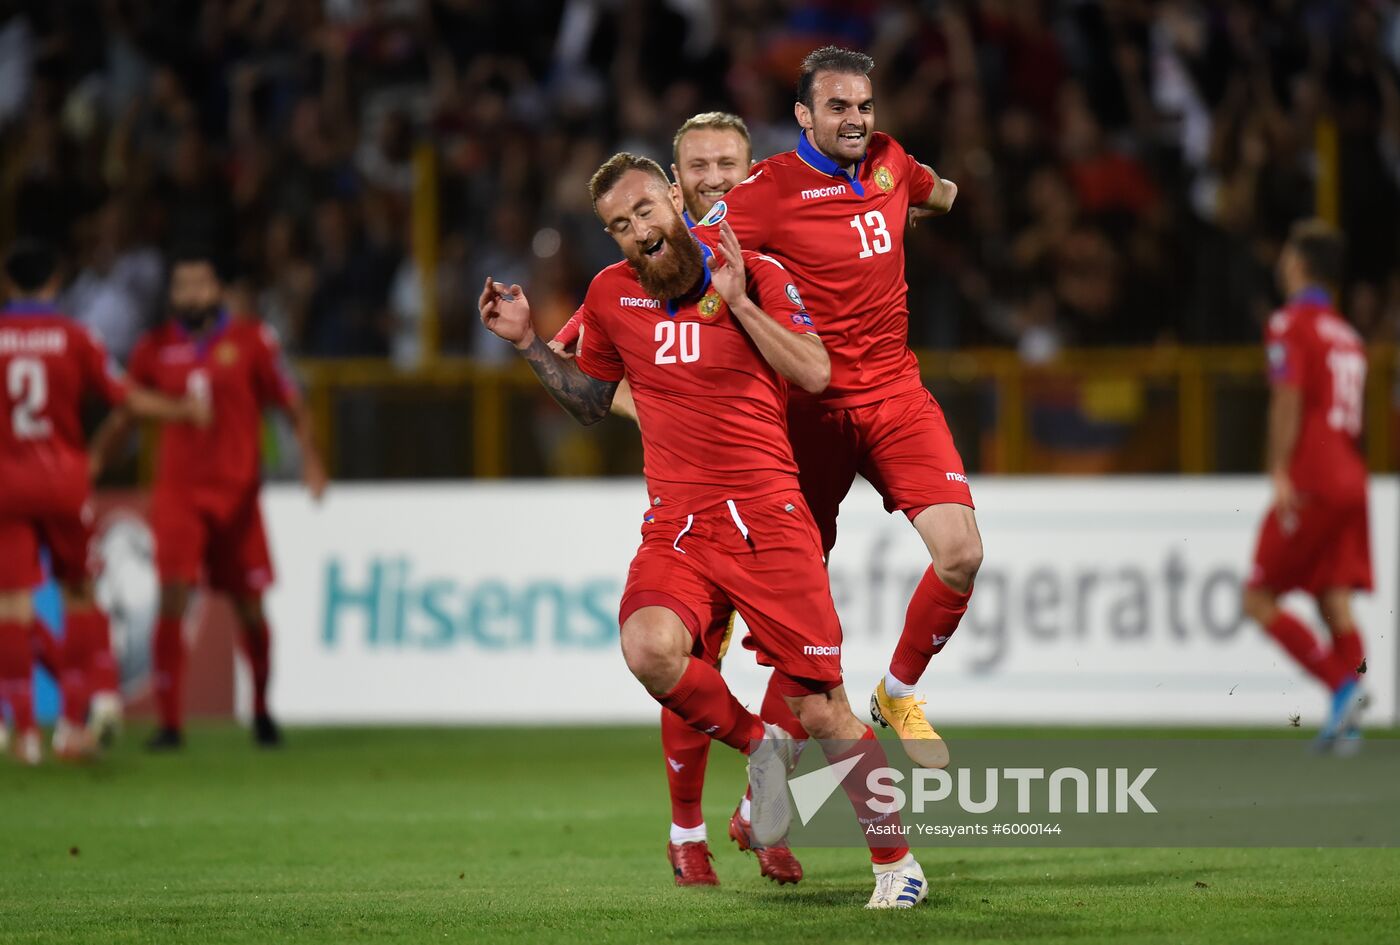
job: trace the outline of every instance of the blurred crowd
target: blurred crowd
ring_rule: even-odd
[[[121,356],[160,314],[165,253],[186,241],[218,245],[233,263],[239,303],[272,323],[293,353],[309,357],[386,356],[405,366],[420,362],[425,290],[436,294],[442,352],[498,360],[508,353],[477,326],[474,292],[485,274],[525,285],[546,324],[561,324],[615,249],[592,217],[584,182],[613,150],[639,150],[669,166],[672,132],[690,114],[715,108],[736,111],[750,124],[757,158],[795,146],[792,87],[801,57],[828,41],[864,48],[876,57],[877,124],[961,188],[956,212],[910,236],[911,336],[916,346],[1010,345],[1037,362],[1070,345],[1253,341],[1276,298],[1270,267],[1290,221],[1319,211],[1338,220],[1351,244],[1345,306],[1369,338],[1392,341],[1400,324],[1400,3],[1395,0],[1059,0],[264,0],[0,0],[0,238],[37,235],[63,246],[69,265],[68,306]],[[436,259],[425,281],[413,207],[415,188],[437,187]]]

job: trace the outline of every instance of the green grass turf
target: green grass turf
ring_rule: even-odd
[[[792,888],[760,880],[754,860],[735,851],[723,832],[744,780],[740,761],[722,748],[713,753],[705,808],[723,885],[717,889],[675,889],[663,856],[668,812],[656,731],[642,728],[596,729],[293,730],[281,752],[258,753],[241,730],[195,727],[181,756],[146,756],[133,733],[102,765],[31,770],[0,763],[0,943],[134,942],[584,942],[588,943],[837,942],[1393,942],[1400,891],[1400,853],[1395,850],[958,848],[920,851],[932,889],[931,904],[910,912],[873,914],[861,908],[873,884],[864,855],[851,849],[799,850],[809,878]]]

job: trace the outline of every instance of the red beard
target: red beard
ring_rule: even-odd
[[[690,292],[702,278],[704,262],[699,245],[678,217],[677,224],[672,230],[665,233],[666,251],[660,259],[653,260],[638,249],[634,255],[628,255],[627,260],[636,273],[643,288],[652,297],[663,300],[681,298]]]

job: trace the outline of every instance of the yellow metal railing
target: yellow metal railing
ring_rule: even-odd
[[[943,402],[956,431],[974,431],[982,443],[980,472],[1030,473],[1047,471],[1043,448],[1032,436],[1032,413],[1050,397],[1070,398],[1071,408],[1090,416],[1120,420],[1125,428],[1140,427],[1154,454],[1174,457],[1171,467],[1154,469],[1194,474],[1218,471],[1218,436],[1256,438],[1262,458],[1263,413],[1254,409],[1253,420],[1221,430],[1221,400],[1237,387],[1264,397],[1264,355],[1258,347],[1200,348],[1162,347],[1069,350],[1048,364],[1026,365],[1014,351],[995,349],[920,352],[924,382]],[[467,359],[439,359],[407,372],[380,360],[302,361],[298,366],[305,383],[319,441],[334,466],[339,450],[336,398],[347,391],[379,390],[411,398],[415,390],[438,399],[460,397],[462,424],[459,433],[471,436],[470,463],[460,474],[488,478],[523,474],[511,464],[510,432],[539,419],[520,405],[539,403],[543,395],[532,373],[523,364],[481,365]],[[1395,469],[1392,435],[1397,348],[1386,344],[1371,348],[1367,396],[1366,456],[1373,471]],[[959,390],[983,402],[993,397],[995,409],[963,417],[950,404]],[[355,448],[374,449],[372,442]]]

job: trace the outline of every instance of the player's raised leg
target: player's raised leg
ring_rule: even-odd
[[[671,607],[658,602],[669,596],[659,592],[631,594],[624,598],[621,625],[621,644],[624,658],[631,672],[660,704],[673,712],[694,730],[707,734],[747,755],[753,743],[763,739],[765,734],[763,723],[734,697],[717,668],[691,654],[693,635],[678,611],[688,612],[688,608],[673,598]]]
[[[910,600],[904,626],[887,671],[871,698],[872,720],[893,728],[903,742],[907,754],[915,763],[928,768],[943,768],[950,759],[945,743],[928,721],[914,689],[935,654],[941,652],[956,631],[967,608],[975,576],[982,562],[982,545],[973,509],[967,505],[948,503],[927,507],[912,520],[933,559]]]

